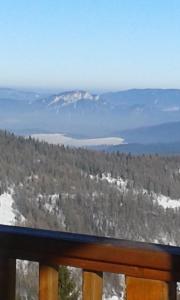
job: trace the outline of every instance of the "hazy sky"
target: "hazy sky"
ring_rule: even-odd
[[[175,87],[180,88],[180,0],[28,0],[0,0],[0,86],[36,87],[65,89],[70,88],[83,88],[95,90],[114,90],[130,88],[159,87],[164,88]]]

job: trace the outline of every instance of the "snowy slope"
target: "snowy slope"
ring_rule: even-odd
[[[169,208],[172,209],[180,208],[180,199],[172,199],[169,197],[165,195],[161,194],[157,194],[154,192],[150,192],[150,193],[145,189],[139,188],[141,189],[134,189],[133,191],[135,194],[143,192],[145,194],[151,196],[153,203],[162,207],[165,209]],[[102,175],[100,178],[99,175],[93,176],[95,175],[90,175],[90,178],[93,180],[100,181],[98,180],[105,181],[110,184],[117,188],[119,191],[124,192],[128,192],[128,187],[127,189],[128,183],[130,181],[122,179],[121,177],[115,178],[116,177],[112,177],[110,173],[104,174],[106,173],[102,173]]]
[[[4,193],[0,195],[0,224],[7,225],[13,225],[15,224],[17,220],[24,221],[24,217],[21,215],[19,213],[14,207],[13,190],[9,190],[8,192],[4,192]]]

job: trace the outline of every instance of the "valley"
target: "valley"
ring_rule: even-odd
[[[101,146],[106,145],[104,146],[113,145],[119,145],[124,143],[123,139],[119,137],[110,137],[98,138],[80,139],[67,136],[63,134],[42,134],[38,133],[40,134],[32,134],[31,137],[40,141],[44,141],[49,143],[50,144],[56,144],[73,147],[86,147],[97,146]]]
[[[0,88],[0,127],[21,135],[36,134],[52,134],[57,133],[66,135],[71,137],[92,138],[116,137],[124,139],[125,143],[139,143],[143,144],[158,143],[170,143],[179,142],[180,114],[180,90],[172,89],[135,89],[124,91],[95,95],[89,92],[80,90],[68,91],[55,94],[50,94],[7,89]]]

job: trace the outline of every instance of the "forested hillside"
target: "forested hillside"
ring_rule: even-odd
[[[180,207],[180,156],[166,157],[148,155],[134,156],[129,154],[113,153],[112,154],[81,149],[75,149],[41,143],[30,138],[26,139],[1,131],[0,136],[0,195],[10,194],[14,201],[13,206],[23,218],[17,218],[17,223],[24,226],[38,227],[93,234],[111,236],[119,238],[175,244],[180,245]]]
[[[175,229],[178,225],[178,219],[171,215],[178,215],[178,211],[170,209],[165,210],[155,201],[158,194],[162,194],[173,199],[180,199],[180,156],[171,157],[149,156],[134,156],[117,153],[110,154],[80,149],[73,149],[41,143],[30,138],[26,139],[4,132],[0,132],[0,189],[1,195],[10,188],[16,206],[27,222],[33,226],[58,228],[76,232],[90,233],[120,237],[138,239],[153,240],[164,232],[164,228],[169,227],[168,233],[177,234]],[[141,221],[144,225],[143,217],[146,219],[147,229],[141,226]],[[152,228],[157,227],[155,232]]]

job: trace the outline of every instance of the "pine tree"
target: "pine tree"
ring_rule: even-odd
[[[77,300],[79,295],[79,291],[76,286],[75,282],[70,272],[67,267],[63,266],[62,265],[59,269],[59,295],[61,300]]]

